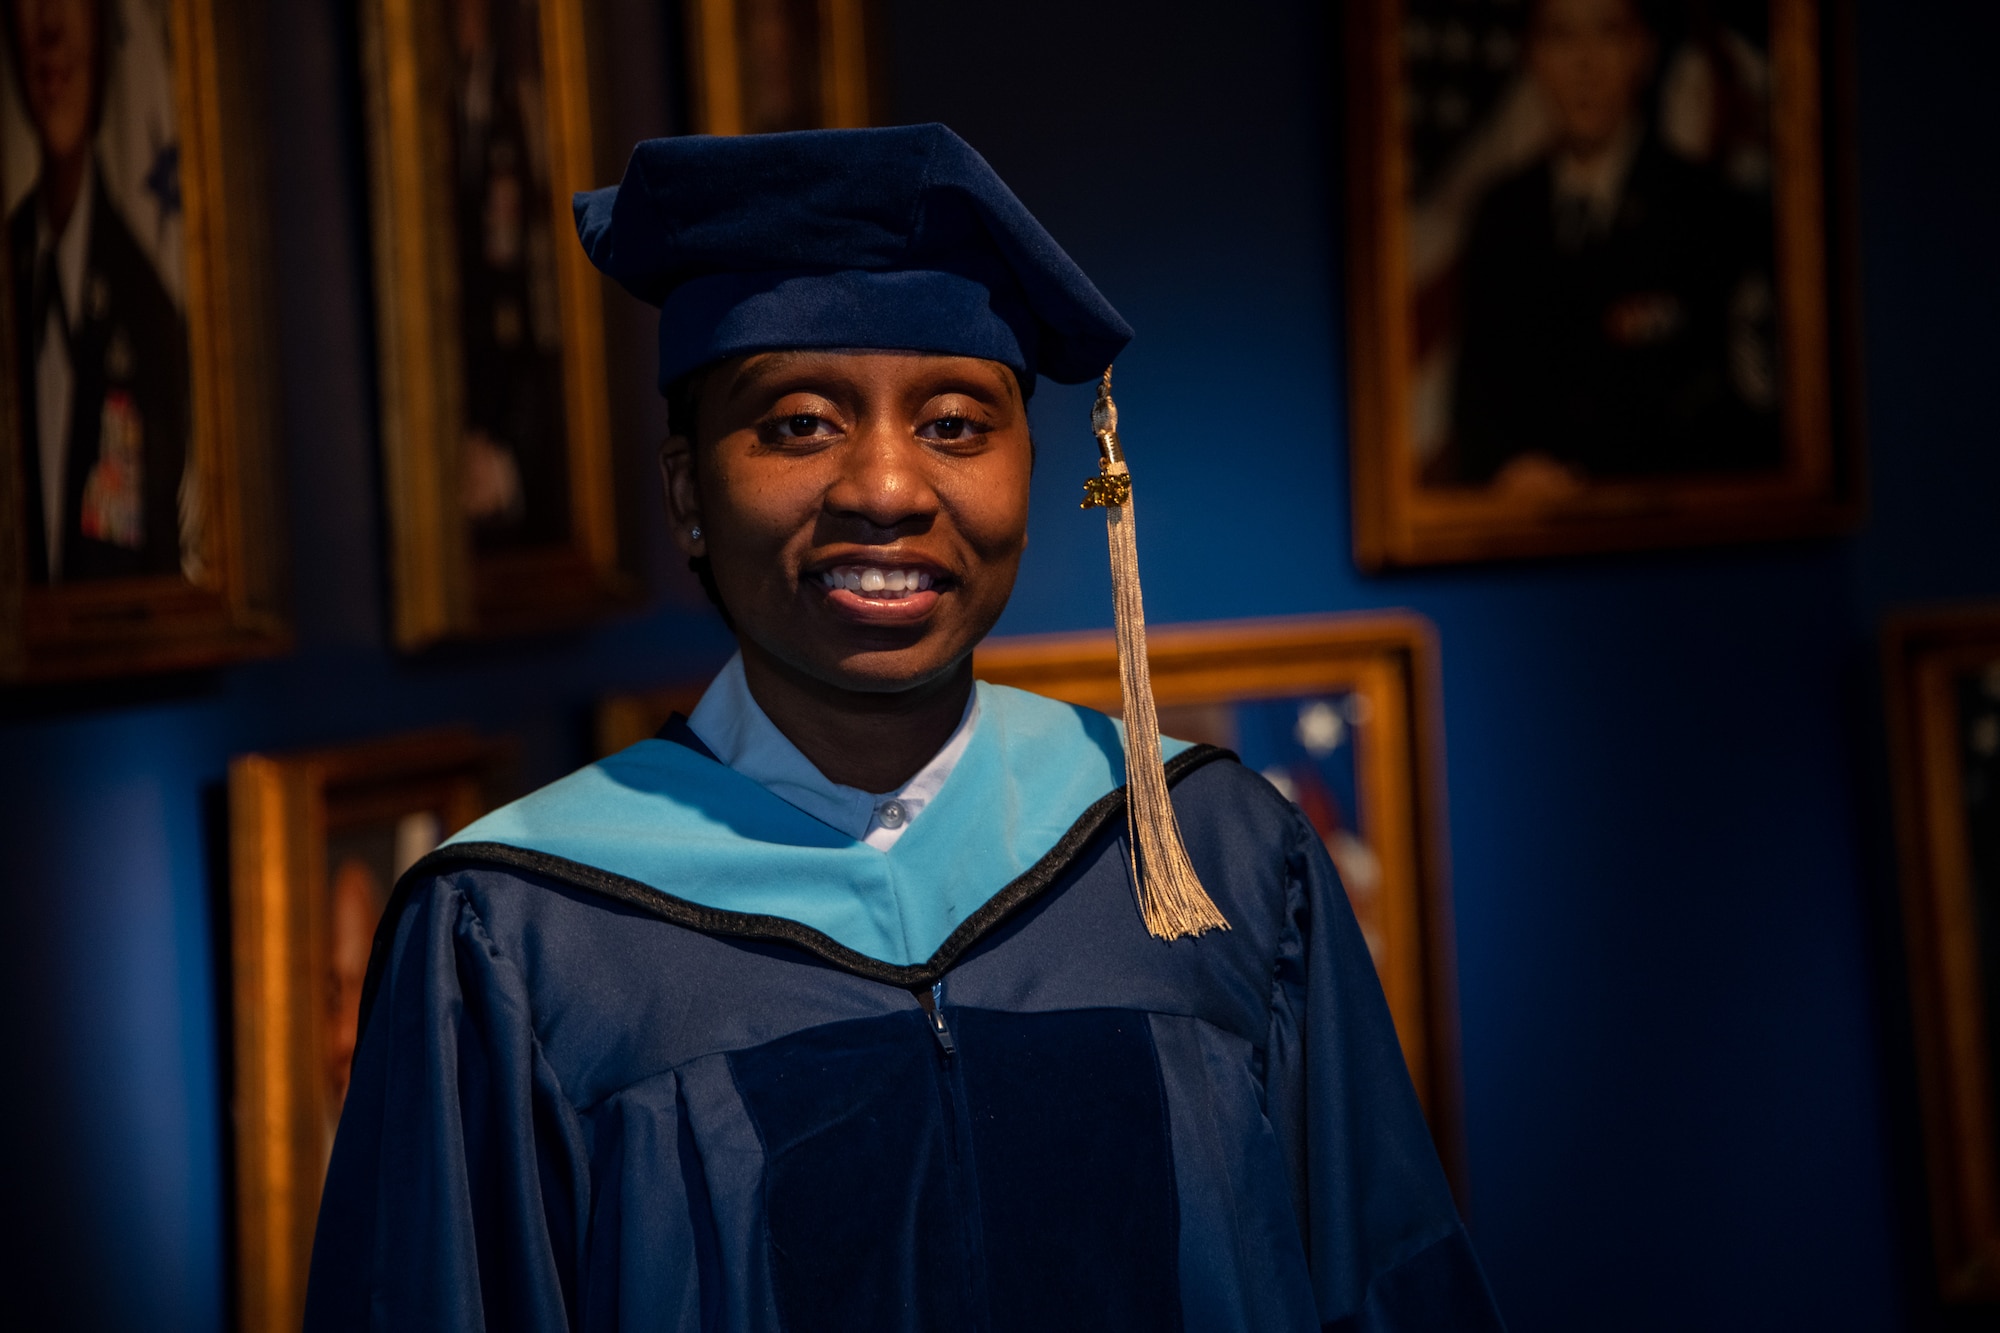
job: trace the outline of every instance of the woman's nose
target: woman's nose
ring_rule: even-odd
[[[841,449],[840,472],[824,501],[828,510],[861,519],[872,528],[887,531],[929,522],[940,504],[926,465],[928,456],[918,441],[892,426],[868,426],[853,434]]]

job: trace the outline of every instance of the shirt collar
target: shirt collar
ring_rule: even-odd
[[[1585,207],[1595,231],[1607,230],[1614,219],[1630,169],[1640,147],[1643,131],[1637,121],[1627,121],[1605,152],[1581,162],[1558,150],[1552,167],[1557,200],[1576,200]]]
[[[775,725],[752,696],[739,652],[722,668],[688,719],[688,726],[722,763],[756,782],[801,811],[860,842],[886,852],[942,788],[971,740],[978,718],[978,691],[972,691],[957,728],[936,755],[897,791],[873,794],[831,782]],[[883,809],[893,800],[901,809],[893,824],[883,823]]]
[[[53,236],[46,210],[37,208],[37,260],[53,248],[56,258],[56,268],[66,320],[71,329],[80,324],[79,314],[88,255],[88,238],[92,223],[95,187],[94,161],[86,161],[83,179],[76,202],[61,237]]]

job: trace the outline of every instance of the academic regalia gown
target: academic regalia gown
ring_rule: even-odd
[[[1195,867],[1232,929],[1164,944],[1144,929],[1129,880],[1119,732],[1100,715],[982,684],[980,723],[937,799],[886,855],[818,823],[705,754],[691,733],[644,742],[483,819],[404,878],[378,937],[362,1033],[320,1214],[308,1299],[307,1329],[1036,1330],[1479,1330],[1500,1326],[1422,1120],[1368,953],[1318,835],[1266,781],[1214,748],[1170,746],[1174,804]]]

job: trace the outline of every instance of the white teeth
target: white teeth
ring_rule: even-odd
[[[882,597],[888,597],[928,590],[935,584],[932,574],[915,570],[869,566],[844,566],[823,571],[819,576],[823,585],[830,590],[844,589],[853,592]]]

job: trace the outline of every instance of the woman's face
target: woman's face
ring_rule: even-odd
[[[835,688],[871,692],[900,691],[935,680],[959,664],[998,619],[1010,595],[1025,542],[1032,452],[1026,411],[1014,373],[997,363],[966,357],[883,352],[797,351],[755,354],[723,363],[707,375],[699,396],[697,440],[670,439],[664,461],[676,538],[688,554],[709,556],[717,587],[745,649]]]

